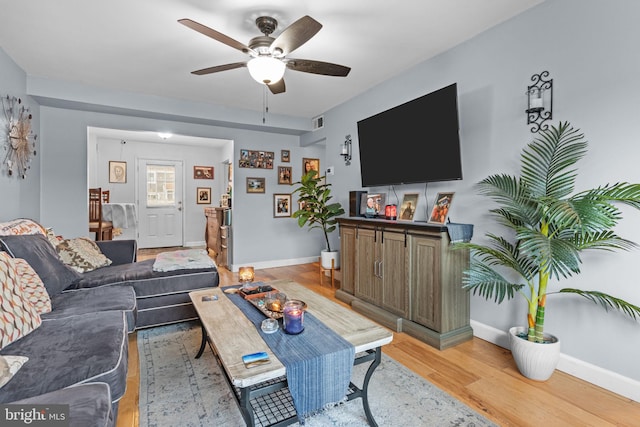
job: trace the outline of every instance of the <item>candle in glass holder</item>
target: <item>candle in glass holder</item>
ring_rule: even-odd
[[[283,328],[286,333],[291,334],[300,334],[304,329],[304,305],[301,301],[291,300],[284,303],[283,316]]]
[[[254,279],[254,267],[250,266],[244,266],[239,268],[239,272],[238,273],[239,279],[242,284],[244,288],[248,287]]]

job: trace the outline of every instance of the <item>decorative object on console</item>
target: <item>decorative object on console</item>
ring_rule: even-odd
[[[348,166],[351,164],[352,156],[352,142],[351,135],[345,135],[345,140],[342,146],[341,155],[345,161],[345,165]]]
[[[7,167],[7,173],[11,176],[16,172],[18,177],[26,178],[27,169],[30,168],[31,157],[36,155],[35,145],[38,136],[32,132],[31,125],[32,115],[28,107],[24,106],[21,99],[7,95],[6,97],[2,98],[2,105],[5,118],[5,128],[2,134],[6,138],[5,145],[6,154],[3,161]]]
[[[211,187],[197,187],[197,204],[210,204],[211,202]]]
[[[291,217],[291,194],[274,194],[274,217],[278,218],[281,217]]]
[[[312,170],[302,176],[301,181],[297,182],[300,186],[293,191],[293,193],[299,193],[301,205],[300,203],[301,208],[292,214],[298,221],[298,226],[302,227],[308,224],[310,229],[319,228],[323,231],[326,245],[326,250],[321,251],[321,258],[322,266],[328,269],[333,267],[331,261],[333,258],[333,266],[338,267],[339,263],[338,251],[332,251],[328,235],[336,229],[337,222],[337,218],[345,213],[340,203],[329,203],[332,197],[330,193],[330,184],[323,183],[325,177],[316,177],[318,171]]]
[[[127,182],[126,178],[127,174],[127,163],[123,161],[109,161],[109,183],[125,183]]]
[[[403,201],[400,208],[400,215],[399,219],[404,220],[413,221],[417,205],[419,193],[406,193],[403,197]]]
[[[434,205],[430,216],[428,222],[438,224],[444,225],[448,216],[453,197],[455,193],[453,192],[448,192],[446,193],[437,193]]]
[[[193,167],[194,171],[194,179],[214,179],[214,167],[212,166],[195,166]]]
[[[620,237],[615,232],[623,211],[616,205],[640,209],[640,184],[623,182],[602,185],[574,193],[577,176],[575,164],[587,154],[587,143],[582,134],[567,123],[560,123],[543,132],[522,151],[520,177],[501,173],[489,176],[478,183],[480,191],[499,205],[489,210],[506,231],[503,235],[496,232],[486,234],[489,244],[458,243],[453,246],[472,250],[471,266],[463,274],[463,288],[497,303],[522,295],[527,308],[522,328],[511,328],[512,354],[521,373],[531,379],[544,380],[551,376],[559,359],[559,349],[553,350],[554,363],[545,365],[547,369],[533,374],[527,368],[535,362],[529,353],[529,359],[518,360],[519,350],[513,345],[523,338],[536,346],[538,351],[550,350],[557,345],[547,343],[554,340],[544,330],[547,296],[560,293],[578,295],[609,310],[618,311],[634,319],[640,319],[640,307],[600,291],[571,288],[556,289],[560,280],[579,274],[582,264],[581,254],[588,249],[607,250],[628,250],[638,247],[635,243]],[[581,323],[581,328],[589,328],[585,321]],[[596,339],[591,345],[602,345]]]
[[[533,84],[528,86],[527,91],[527,125],[532,124],[531,132],[547,131],[549,127],[545,122],[552,119],[553,101],[553,79],[549,79],[549,71],[543,71],[542,73],[533,75],[531,78]]]
[[[390,220],[396,220],[397,218],[397,205],[395,204],[387,204],[385,207],[385,219]]]

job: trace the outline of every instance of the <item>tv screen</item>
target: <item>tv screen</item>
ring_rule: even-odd
[[[357,123],[362,184],[365,187],[462,179],[457,100],[457,86],[455,83],[448,86],[360,121]]]

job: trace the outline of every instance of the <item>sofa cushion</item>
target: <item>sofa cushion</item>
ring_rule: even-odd
[[[28,300],[35,308],[39,314],[47,313],[51,311],[51,301],[46,289],[41,279],[29,264],[24,259],[18,258],[14,258],[13,261],[15,265],[17,273],[23,288],[23,293]]]
[[[0,390],[0,404],[36,396],[81,383],[92,382],[105,382],[110,386],[112,403],[117,401],[124,395],[126,384],[128,345],[128,338],[124,313],[116,311],[106,311],[56,319],[43,320],[41,326],[30,334],[0,350],[0,354],[20,355],[29,357],[29,362],[25,364],[15,377]]]
[[[50,297],[56,295],[65,289],[81,276],[62,262],[56,251],[43,234],[37,234],[33,235],[16,235],[0,237],[0,241],[5,251],[15,258],[21,258],[26,260],[42,280]]]
[[[127,264],[106,267],[82,274],[81,278],[74,283],[74,288],[81,288],[101,286],[111,284],[129,284],[133,286],[138,298],[150,296],[170,294],[194,290],[204,287],[213,287],[218,285],[217,268],[178,270],[167,272],[159,272],[153,271],[154,259]]]
[[[100,311],[108,311],[115,310],[124,311],[127,319],[127,329],[129,333],[135,330],[137,315],[137,305],[135,292],[131,286],[104,286],[100,287],[65,291],[53,297],[52,300],[53,311],[41,316],[43,320],[85,314]]]
[[[41,324],[41,319],[35,308],[27,299],[24,294],[15,266],[14,261],[9,255],[4,252],[0,252],[0,310],[2,315],[0,315],[0,349],[7,347],[12,343],[29,334],[38,328]]]
[[[0,389],[13,378],[13,377],[28,360],[28,357],[20,356],[16,356],[7,355],[3,356],[0,356]]]
[[[6,222],[0,224],[0,236],[13,235],[45,234],[46,234],[46,229],[36,222],[30,219],[20,218],[21,219],[16,219]]]
[[[41,405],[62,404],[69,405],[68,427],[114,427],[116,418],[112,409],[111,396],[108,384],[104,383],[87,383],[55,391],[34,397],[12,402],[12,404],[27,405]]]
[[[100,250],[96,243],[89,239],[82,237],[83,238],[65,239],[58,243],[56,250],[62,261],[77,272],[82,273],[110,265],[113,262],[105,256]]]

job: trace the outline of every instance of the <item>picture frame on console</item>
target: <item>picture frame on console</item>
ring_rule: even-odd
[[[405,193],[403,197],[402,203],[400,207],[400,211],[399,220],[409,221],[413,221],[418,201],[419,193]]]
[[[437,194],[428,222],[428,223],[444,225],[446,222],[450,209],[454,194],[454,192],[443,192]]]

